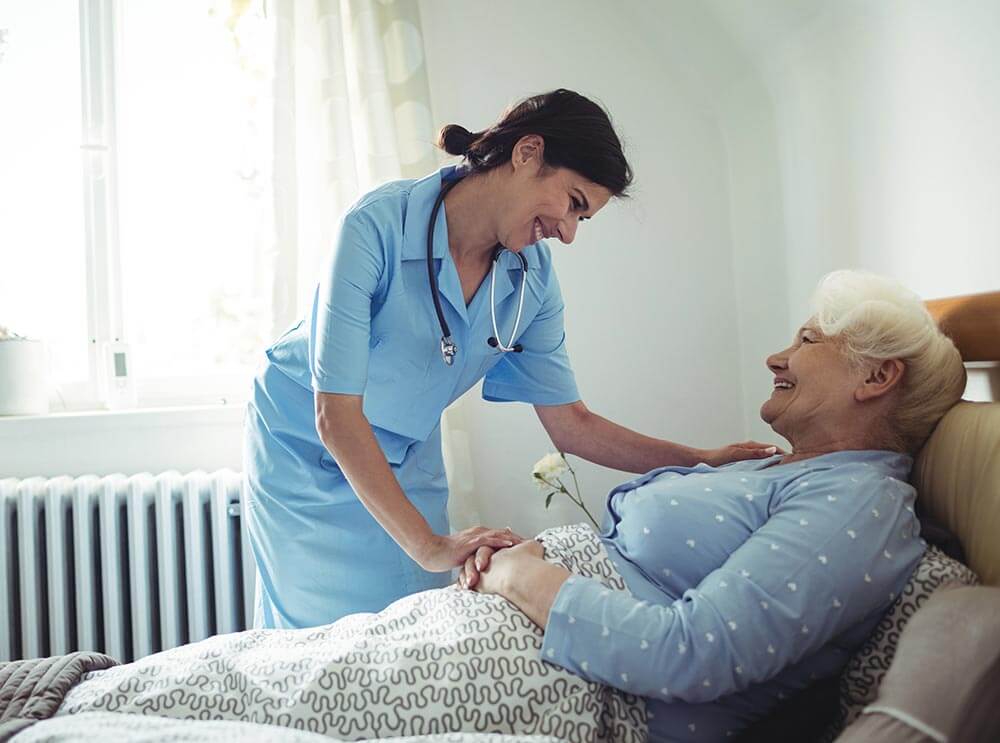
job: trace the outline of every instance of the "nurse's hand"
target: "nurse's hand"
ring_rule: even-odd
[[[460,587],[473,590],[480,581],[480,574],[488,569],[494,554],[500,550],[490,547],[481,547],[473,555],[466,559],[464,566],[460,569],[457,582]],[[519,543],[523,545],[527,542],[533,542],[533,544],[520,547],[519,549],[537,552],[539,556],[544,556],[544,550],[536,540],[527,540],[517,536]]]
[[[462,588],[469,589],[473,589],[479,581],[480,573],[488,567],[490,563],[490,559],[497,550],[490,547],[481,547],[473,555],[466,559],[464,566],[460,569],[457,583]]]
[[[536,540],[525,540],[512,549],[494,550],[487,548],[481,549],[474,558],[469,559],[460,574],[459,585],[483,593],[499,594],[508,597],[509,587],[517,578],[526,561],[544,558],[544,546]],[[481,567],[476,567],[475,563],[478,558]],[[474,580],[470,580],[470,574],[474,574]]]
[[[508,529],[500,530],[481,527],[474,527],[446,536],[434,535],[431,542],[425,547],[417,562],[424,569],[430,572],[443,572],[462,565],[482,547],[502,548],[511,547],[525,540]]]
[[[762,459],[778,454],[786,454],[783,450],[774,445],[751,441],[746,441],[715,449],[703,450],[701,454],[701,461],[712,466],[720,466],[731,462],[752,459]]]

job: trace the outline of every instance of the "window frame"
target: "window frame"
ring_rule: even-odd
[[[115,147],[115,30],[118,26],[114,18],[116,10],[113,0],[79,0],[81,75],[81,129],[82,193],[84,202],[89,381],[82,385],[69,385],[63,388],[67,409],[104,408],[106,372],[102,358],[105,344],[122,338],[121,290],[119,286],[121,266],[117,232],[117,159]]]

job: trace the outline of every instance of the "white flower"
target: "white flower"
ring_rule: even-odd
[[[562,453],[553,452],[546,455],[535,464],[533,470],[533,481],[545,499],[544,503],[546,510],[550,506],[552,499],[561,492],[573,503],[584,511],[596,530],[600,531],[600,525],[587,508],[581,496],[574,471]],[[572,493],[561,479],[567,472],[572,478],[572,482],[567,484],[577,492]]]
[[[550,483],[554,483],[556,479],[568,471],[568,466],[561,454],[553,452],[546,455],[535,464],[533,470],[533,474],[536,485],[543,489],[548,489],[550,486],[543,482],[542,477]]]

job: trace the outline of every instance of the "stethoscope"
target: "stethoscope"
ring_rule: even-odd
[[[429,221],[427,235],[427,264],[430,287],[442,335],[440,344],[443,360],[448,366],[452,365],[458,349],[451,336],[450,330],[442,311],[433,260],[433,233],[440,207],[448,191],[456,185],[460,179],[455,179],[444,182],[434,205]],[[508,249],[498,243],[494,250],[491,269],[490,304],[492,325],[494,335],[487,340],[488,345],[503,352],[514,352],[519,353],[523,351],[521,344],[512,344],[518,330],[522,314],[526,284],[527,260],[521,253],[515,253],[520,260],[521,268],[521,276],[518,308],[510,338],[506,344],[501,341],[496,317],[495,294],[495,280],[496,270],[500,255]]]

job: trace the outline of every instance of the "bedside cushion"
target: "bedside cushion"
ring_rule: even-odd
[[[900,743],[904,741],[963,741],[996,740],[1000,727],[1000,589],[988,587],[957,587],[950,585],[938,591],[907,626],[900,639],[895,660],[882,682],[875,700],[838,739],[836,743]]]
[[[876,700],[879,688],[893,660],[900,637],[910,619],[938,588],[946,584],[975,585],[979,583],[978,577],[968,567],[946,555],[936,547],[931,546],[918,564],[900,596],[886,613],[864,645],[853,655],[841,675],[838,719],[827,732],[826,741],[861,715],[862,709]]]
[[[986,585],[1000,585],[1000,498],[1000,402],[984,403],[962,401],[953,407],[938,424],[916,459],[910,479],[918,494],[918,512],[935,520],[957,536],[964,548],[968,563]]]

